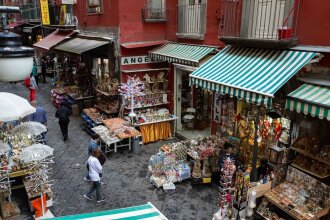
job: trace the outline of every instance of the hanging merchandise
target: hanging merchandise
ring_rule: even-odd
[[[233,176],[236,170],[235,161],[228,157],[224,162],[221,171],[220,181],[219,192],[218,205],[221,211],[221,215],[222,219],[232,219],[234,215],[233,208],[234,184],[233,180]]]
[[[123,96],[125,100],[126,99],[129,99],[130,101],[131,111],[129,115],[129,118],[130,116],[132,120],[137,116],[134,112],[135,101],[135,97],[137,97],[145,95],[144,91],[143,93],[144,87],[144,83],[138,78],[133,77],[129,77],[127,81],[127,83],[124,83],[120,84],[118,88],[119,94]]]

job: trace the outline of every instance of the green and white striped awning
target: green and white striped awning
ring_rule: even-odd
[[[306,115],[311,115],[314,117],[318,117],[321,119],[326,119],[330,121],[330,89],[329,87],[307,84],[305,84],[300,87],[288,95],[288,99],[286,101],[286,108],[292,111],[296,110],[298,113],[303,113]]]
[[[180,44],[176,43],[168,43],[150,51],[149,52],[149,56],[154,59],[158,60],[162,60],[164,61],[184,64],[194,66],[199,66],[200,61],[208,55],[216,50],[216,49],[217,48],[204,46],[196,45]]]
[[[316,53],[308,52],[284,50],[278,50],[254,48],[249,48],[228,46],[195,71],[190,74],[190,83],[197,86],[224,94],[228,94],[233,97],[252,103],[259,105],[263,105],[267,107],[271,107],[272,99],[277,91],[307,63],[316,55]]]
[[[87,219],[94,220],[129,220],[167,220],[167,218],[162,214],[161,214],[150,202],[144,205],[143,205],[125,208],[105,211],[89,213],[73,215],[60,217],[51,218],[51,219],[58,220],[65,220],[82,219],[89,220]]]

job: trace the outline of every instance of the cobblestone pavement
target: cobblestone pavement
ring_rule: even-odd
[[[55,107],[51,104],[49,84],[39,84],[40,88],[37,92],[37,103],[46,108],[49,122],[48,123],[49,130],[47,134],[47,144],[54,148],[55,163],[53,167],[53,173],[52,177],[54,181],[53,190],[54,195],[52,211],[55,216],[70,215],[79,213],[94,212],[144,204],[150,201],[170,220],[183,219],[195,219],[199,220],[212,218],[212,214],[217,211],[217,187],[204,185],[202,186],[192,186],[189,180],[176,185],[176,191],[171,193],[167,193],[152,186],[146,177],[148,162],[151,155],[157,152],[160,146],[167,142],[161,141],[144,146],[144,151],[138,154],[134,154],[127,151],[113,153],[109,156],[104,168],[103,180],[107,184],[102,186],[102,191],[106,197],[106,202],[102,203],[97,203],[94,201],[88,201],[82,196],[89,189],[89,184],[82,179],[86,173],[87,147],[90,136],[82,130],[80,117],[76,116],[72,117],[69,126],[69,141],[63,142],[59,126],[55,117]],[[11,92],[28,99],[28,91],[23,84],[19,84],[0,83],[0,92]],[[31,214],[25,214],[27,210],[17,219],[30,219]]]

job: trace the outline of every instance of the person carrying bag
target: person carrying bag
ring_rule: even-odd
[[[85,194],[84,195],[85,198],[89,200],[93,200],[91,196],[91,195],[96,189],[96,196],[97,202],[101,202],[105,201],[105,197],[101,197],[101,183],[100,179],[102,176],[102,166],[98,158],[102,152],[101,151],[99,148],[97,148],[93,150],[92,154],[89,158],[88,160],[89,172],[89,177],[92,182],[92,185],[89,191]]]

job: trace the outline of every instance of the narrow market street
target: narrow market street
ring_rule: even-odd
[[[57,120],[54,116],[56,108],[52,104],[50,98],[50,83],[44,84],[40,83],[40,88],[37,92],[37,102],[47,110],[48,122],[47,145],[53,147],[55,160],[52,177],[53,183],[53,206],[50,208],[54,215],[58,216],[114,209],[144,204],[150,201],[169,219],[210,219],[214,213],[218,211],[217,205],[218,189],[215,185],[192,186],[189,180],[182,183],[176,184],[176,192],[165,193],[161,188],[159,190],[150,184],[147,171],[148,164],[150,156],[156,153],[161,145],[166,142],[161,141],[144,146],[144,151],[138,154],[134,154],[125,150],[115,153],[111,153],[104,167],[103,176],[103,180],[106,184],[102,186],[102,191],[106,197],[106,201],[102,203],[98,203],[86,200],[83,195],[89,187],[89,184],[82,179],[86,173],[87,148],[90,137],[81,127],[81,118],[78,116],[73,116],[69,125],[69,140],[64,143]],[[28,90],[20,83],[15,84],[1,83],[0,92],[10,92],[28,99]],[[32,219],[31,214],[27,213],[23,213],[18,219]]]

